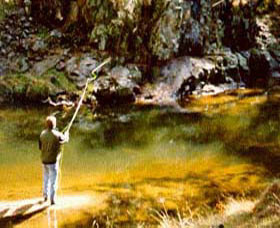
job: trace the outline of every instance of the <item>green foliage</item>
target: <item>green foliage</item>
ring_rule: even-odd
[[[267,13],[273,11],[278,8],[279,10],[280,6],[280,0],[263,0],[262,2],[261,0],[257,10],[258,12],[258,13],[262,14]]]
[[[38,31],[37,36],[41,38],[41,39],[45,39],[49,36],[49,32],[47,28],[42,26],[41,26]]]
[[[69,92],[73,91],[76,89],[75,85],[68,80],[65,75],[54,70],[50,70],[41,77],[34,76],[29,74],[15,74],[3,76],[0,85],[0,96],[6,98],[5,100],[9,100],[11,99],[15,101],[19,101],[39,102],[47,98],[48,96],[56,94],[58,91],[65,90]]]
[[[7,2],[4,0],[0,0],[0,21],[2,21],[5,17],[7,12],[11,10],[15,7],[14,2],[15,1],[7,1]]]
[[[46,73],[42,75],[42,80],[48,82],[46,83],[50,83],[57,88],[69,91],[70,92],[72,92],[76,90],[76,87],[74,83],[73,83],[69,80],[68,79],[64,72],[58,72],[58,71],[54,69],[50,69],[50,70],[46,72]]]

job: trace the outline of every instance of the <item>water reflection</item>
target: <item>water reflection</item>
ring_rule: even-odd
[[[56,209],[54,208],[50,208],[47,210],[48,224],[48,228],[56,228],[58,227],[57,216]]]

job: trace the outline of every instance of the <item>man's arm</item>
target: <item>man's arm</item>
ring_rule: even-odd
[[[66,132],[63,134],[64,133],[60,133],[59,140],[60,144],[63,144],[68,142],[69,140],[69,132],[68,131]]]

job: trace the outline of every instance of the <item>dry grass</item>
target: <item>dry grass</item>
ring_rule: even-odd
[[[213,215],[209,214],[203,217],[198,214],[194,214],[190,211],[188,215],[182,215],[178,210],[177,217],[170,216],[166,210],[160,212],[156,212],[156,216],[154,216],[158,223],[158,227],[163,228],[178,228],[201,227],[218,227],[222,225],[226,227],[280,227],[280,183],[274,183],[264,192],[258,201],[252,200],[240,199],[242,200],[229,199],[223,206],[223,211],[219,214]]]
[[[158,222],[160,228],[177,228],[192,227],[193,225],[193,221],[194,219],[191,210],[189,216],[184,217],[184,216],[181,215],[179,211],[177,211],[177,217],[175,217],[175,218],[169,215],[165,207],[164,206],[164,210],[160,211],[155,211],[155,216],[152,217]]]

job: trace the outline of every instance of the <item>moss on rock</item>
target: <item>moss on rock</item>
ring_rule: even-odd
[[[33,76],[29,74],[16,74],[12,75],[2,76],[2,80],[0,82],[0,100],[4,103],[35,103],[39,104],[45,99],[49,96],[54,96],[58,93],[65,90],[68,92],[74,91],[75,87],[73,84],[71,84],[63,74],[54,75],[54,70],[48,72],[41,77]]]

